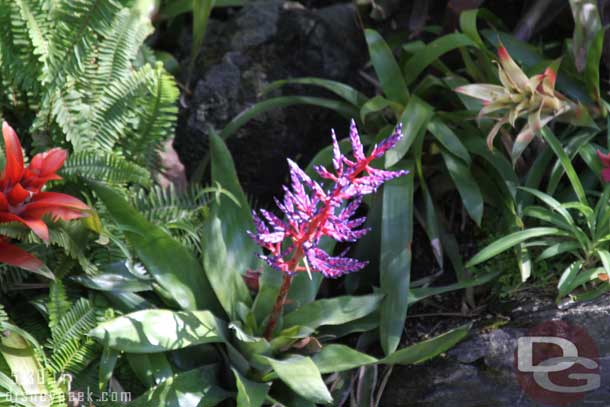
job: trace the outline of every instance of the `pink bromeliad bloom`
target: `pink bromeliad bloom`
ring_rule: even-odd
[[[321,177],[332,182],[332,187],[326,191],[320,183],[311,179],[295,162],[288,160],[292,184],[292,189],[284,187],[285,194],[283,201],[276,200],[277,205],[286,217],[281,219],[268,211],[260,209],[261,218],[254,211],[253,216],[257,233],[248,232],[251,237],[269,253],[261,256],[271,267],[289,275],[299,272],[320,272],[326,277],[338,277],[346,273],[357,271],[366,266],[367,262],[343,256],[332,256],[319,247],[320,238],[327,236],[339,242],[354,242],[366,234],[368,229],[360,227],[365,223],[366,217],[353,218],[362,201],[364,195],[373,193],[386,181],[405,175],[407,171],[389,171],[372,168],[371,163],[393,147],[402,138],[401,125],[397,127],[391,136],[374,146],[369,156],[365,156],[354,120],[349,131],[353,154],[352,161],[341,153],[334,131],[332,132],[334,173],[321,166],[314,168]]]
[[[610,182],[610,153],[606,154],[604,154],[599,150],[597,150],[597,154],[602,164],[603,168],[601,172],[601,174],[603,181],[607,183]]]

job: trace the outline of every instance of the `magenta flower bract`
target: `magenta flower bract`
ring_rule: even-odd
[[[610,153],[606,154],[604,154],[599,150],[597,150],[597,155],[601,162],[603,167],[601,173],[602,178],[604,182],[609,183],[610,181]]]
[[[321,177],[331,181],[333,186],[326,191],[319,182],[312,180],[294,161],[288,160],[292,184],[291,189],[284,187],[284,201],[275,200],[286,219],[281,219],[269,211],[260,209],[261,218],[257,213],[252,212],[257,233],[247,232],[261,247],[270,253],[261,256],[271,267],[289,275],[299,272],[307,271],[320,272],[326,277],[338,277],[347,273],[357,271],[366,266],[367,262],[345,257],[344,253],[336,257],[330,255],[319,247],[320,238],[327,236],[339,242],[355,242],[369,231],[365,228],[359,228],[365,223],[366,217],[353,218],[362,201],[364,195],[373,193],[386,181],[405,175],[407,171],[389,171],[377,169],[370,166],[371,162],[380,157],[402,138],[401,125],[397,126],[392,135],[373,148],[369,157],[365,156],[355,123],[351,120],[350,137],[354,160],[349,159],[341,153],[334,131],[332,132],[334,173],[321,166],[314,167]]]

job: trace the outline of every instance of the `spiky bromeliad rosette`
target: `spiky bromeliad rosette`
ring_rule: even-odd
[[[497,120],[487,136],[487,145],[492,150],[495,136],[506,123],[515,128],[517,119],[526,118],[526,124],[521,128],[514,141],[512,147],[511,155],[513,162],[517,160],[539,131],[552,120],[560,117],[572,123],[577,124],[584,122],[589,116],[585,108],[581,105],[569,99],[555,90],[558,62],[548,67],[542,74],[538,74],[529,78],[511,57],[505,47],[501,45],[498,49],[498,74],[501,85],[487,84],[473,84],[461,86],[455,89],[456,92],[481,100],[484,106],[479,113],[478,118],[486,117]]]

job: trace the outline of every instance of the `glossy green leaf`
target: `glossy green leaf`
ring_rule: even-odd
[[[484,207],[484,202],[480,189],[471,172],[470,168],[452,154],[443,149],[440,150],[449,173],[455,184],[462,200],[464,207],[471,218],[479,225],[482,219]]]
[[[305,77],[301,78],[297,78],[274,81],[263,90],[265,94],[278,88],[288,85],[310,85],[319,87],[327,90],[342,98],[345,101],[357,107],[362,106],[368,99],[366,96],[357,90],[350,86],[340,82],[316,77]]]
[[[373,113],[384,111],[386,109],[391,109],[399,115],[402,110],[402,105],[395,102],[389,100],[383,97],[378,95],[370,99],[365,103],[362,106],[360,110],[360,118],[363,123],[366,123],[367,116]]]
[[[281,380],[285,383],[296,393],[302,397],[310,401],[321,404],[329,404],[333,401],[330,393],[325,385],[320,372],[311,358],[299,355],[292,355],[287,358],[282,360],[278,360],[271,358],[266,358],[275,372]]]
[[[99,366],[99,390],[103,391],[112,376],[114,370],[120,353],[105,346],[100,359]]]
[[[393,353],[380,361],[380,363],[391,364],[409,365],[422,363],[447,351],[465,338],[468,334],[471,328],[471,324],[467,324],[428,340],[423,341],[399,350]]]
[[[92,184],[97,195],[104,202],[109,214],[119,225],[141,261],[149,272],[164,290],[170,294],[173,300],[186,310],[205,309],[221,312],[221,308],[212,293],[211,287],[196,256],[184,246],[173,238],[164,230],[148,221],[141,214],[128,204],[120,194],[106,186],[99,184]],[[175,261],[180,258],[180,262]]]
[[[564,271],[561,276],[557,286],[558,292],[558,297],[563,297],[567,295],[573,288],[572,284],[583,264],[579,259],[568,266]]]
[[[433,108],[423,100],[413,95],[400,118],[403,128],[403,137],[394,148],[386,152],[385,157],[385,167],[390,168],[401,160],[409,150],[412,145],[420,133],[425,130],[428,122],[433,116]]]
[[[132,353],[149,353],[162,352],[179,349],[198,344],[224,342],[226,335],[226,329],[223,322],[216,318],[210,311],[174,311],[158,309],[152,309],[131,313],[102,323],[88,334],[111,349]]]
[[[162,353],[140,354],[131,353],[126,355],[127,361],[139,380],[147,387],[153,387],[173,376],[174,372],[167,358],[166,354]]]
[[[536,227],[521,231],[515,232],[505,236],[495,241],[481,250],[466,263],[465,267],[471,267],[490,259],[495,256],[527,240],[534,238],[552,235],[563,235],[566,233],[557,228],[549,227]]]
[[[444,54],[454,49],[469,46],[475,46],[475,43],[467,36],[461,33],[451,33],[436,39],[426,45],[426,47],[414,54],[403,67],[405,82],[407,86],[414,82],[421,73],[432,63],[438,60]]]
[[[584,73],[583,75],[586,86],[590,96],[599,103],[600,106],[604,106],[600,102],[601,97],[600,86],[600,66],[603,50],[603,45],[606,28],[601,28],[595,35],[587,52],[586,63]]]
[[[173,376],[157,386],[152,388],[129,404],[130,407],[149,407],[153,406],[174,407],[212,407],[218,405],[224,400],[229,397],[229,393],[220,387],[216,377],[218,369],[213,365],[203,367]]]
[[[231,369],[235,377],[237,390],[237,407],[261,407],[265,401],[272,383],[263,383],[251,381],[239,373],[236,369]]]
[[[148,279],[137,276],[130,272],[125,263],[117,263],[107,266],[102,273],[95,275],[88,275],[84,274],[71,277],[71,279],[90,289],[104,291],[124,291],[133,292],[148,291],[152,289],[152,281]]]
[[[12,324],[4,323],[2,327],[4,331],[0,337],[0,357],[4,359],[4,365],[8,367],[12,376],[24,395],[34,398],[33,406],[38,407],[50,407],[50,402],[49,393],[42,381],[37,379],[41,377],[46,377],[36,353],[42,351],[37,343],[29,334]]]
[[[381,85],[382,90],[387,98],[395,102],[406,105],[409,98],[409,93],[403,75],[399,66],[395,59],[391,49],[382,37],[377,31],[370,29],[365,29],[365,36],[369,51],[371,61]]]
[[[550,130],[548,127],[544,127],[541,132],[543,138],[549,145],[560,161],[580,202],[587,205],[587,200],[585,192],[579,177],[571,163],[570,159],[567,155],[561,143]]]
[[[307,304],[284,316],[284,327],[299,326],[306,326],[312,328],[316,328],[323,325],[340,325],[365,316],[377,310],[383,296],[376,294],[361,296],[345,296],[319,300]]]
[[[241,257],[249,255],[256,256],[247,251],[237,252],[230,251],[225,242],[222,230],[222,224],[219,218],[214,214],[207,219],[203,229],[202,250],[203,263],[204,269],[218,299],[227,314],[232,320],[237,319],[237,312],[236,307],[240,302],[247,305],[251,304],[250,294],[236,263],[238,263]],[[215,213],[227,213],[223,210]],[[232,254],[239,253],[238,257]]]
[[[412,255],[411,249],[413,236],[413,210],[414,176],[410,167],[411,174],[399,178],[386,183],[383,188],[383,195],[381,243],[380,278],[380,292],[385,295],[380,310],[380,342],[385,353],[390,354],[398,347],[403,330],[408,308],[408,291],[410,283],[410,278]]]
[[[447,150],[461,159],[467,164],[470,164],[471,160],[470,154],[451,128],[450,128],[441,120],[437,116],[428,122],[427,129],[433,135],[438,142],[444,146]]]
[[[379,361],[373,357],[355,350],[347,346],[339,344],[332,344],[323,347],[321,351],[315,354],[312,359],[322,374],[339,372],[348,370],[371,364],[375,364]]]

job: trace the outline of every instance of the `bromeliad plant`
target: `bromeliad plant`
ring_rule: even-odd
[[[117,192],[103,185],[95,186],[96,195],[103,201],[108,212],[120,227],[149,279],[136,278],[91,286],[125,314],[121,317],[101,324],[90,333],[117,359],[140,360],[130,366],[150,389],[134,401],[134,406],[171,405],[186,388],[196,404],[204,400],[206,405],[214,405],[234,396],[241,403],[258,407],[265,403],[289,405],[318,403],[325,404],[350,396],[353,368],[374,369],[376,364],[404,364],[419,363],[441,353],[462,339],[469,332],[467,326],[378,358],[334,341],[352,333],[374,331],[379,327],[378,314],[383,295],[376,294],[319,299],[307,292],[307,287],[320,276],[336,277],[360,269],[365,262],[334,255],[329,240],[354,241],[367,231],[359,228],[364,219],[352,218],[362,195],[372,193],[387,180],[394,179],[386,188],[411,176],[402,171],[377,170],[374,161],[400,140],[400,131],[371,149],[367,156],[354,127],[350,139],[354,153],[353,159],[342,155],[334,141],[334,173],[321,167],[317,170],[333,183],[328,190],[306,175],[296,164],[291,164],[292,188],[278,204],[285,216],[283,220],[267,211],[260,211],[265,223],[256,215],[253,223],[247,200],[237,181],[234,166],[224,143],[216,135],[211,138],[212,180],[220,182],[239,202],[239,207],[224,196],[213,202],[201,234],[201,252],[192,252],[128,205]],[[411,289],[410,304],[439,292],[427,288]],[[265,253],[244,233],[248,229],[257,231],[251,235],[265,248]],[[321,375],[337,373],[328,379],[334,382],[330,391]],[[103,273],[95,277],[99,281],[111,281]],[[246,275],[254,292],[253,298],[244,279]],[[250,271],[263,268],[260,278]],[[229,376],[234,378],[234,385],[226,381]],[[156,309],[155,304],[166,304]]]
[[[526,123],[521,129],[515,139],[512,147],[511,158],[515,162],[543,127],[557,117],[571,113],[571,121],[575,122],[576,118],[588,115],[585,109],[580,105],[570,100],[555,90],[558,63],[548,67],[542,74],[538,74],[528,78],[521,68],[514,61],[504,46],[500,45],[498,49],[498,76],[502,85],[484,84],[470,84],[461,86],[455,89],[456,92],[481,100],[484,106],[479,113],[479,118],[488,117],[494,113],[503,113],[492,128],[487,137],[487,144],[490,150],[493,149],[494,139],[505,123],[515,127],[517,120],[522,117],[526,118]]]
[[[317,166],[316,170],[322,178],[332,181],[333,187],[326,191],[318,182],[313,180],[293,161],[289,160],[292,183],[292,192],[286,188],[283,202],[277,201],[277,205],[285,216],[285,222],[266,210],[260,211],[272,229],[272,231],[255,212],[254,219],[257,234],[250,233],[256,242],[270,254],[261,256],[271,267],[283,273],[283,282],[265,333],[266,339],[270,338],[287,297],[293,275],[298,272],[307,272],[311,279],[311,271],[318,272],[327,277],[336,278],[348,273],[360,270],[368,263],[341,256],[333,257],[319,247],[320,241],[325,236],[339,242],[355,242],[368,232],[367,228],[355,230],[366,222],[366,217],[352,219],[363,200],[364,195],[374,193],[385,182],[406,174],[405,170],[387,171],[374,168],[372,162],[381,157],[398,143],[402,137],[401,126],[397,127],[391,136],[374,146],[369,156],[365,156],[355,122],[351,121],[350,138],[354,160],[350,160],[342,154],[334,132],[332,136],[333,144],[333,156],[332,161],[335,173],[332,173],[322,166]]]
[[[49,229],[43,217],[48,216],[53,220],[62,220],[67,221],[81,218],[87,216],[90,210],[88,206],[78,199],[66,194],[54,192],[43,191],[45,184],[50,181],[62,179],[57,173],[62,166],[67,157],[67,150],[56,148],[34,156],[29,166],[25,167],[23,152],[17,133],[4,121],[2,131],[5,147],[5,166],[0,179],[0,223],[15,222],[23,224],[45,243],[49,244]],[[42,261],[23,250],[9,243],[6,237],[0,237],[0,262],[35,272],[43,272],[46,268]]]

